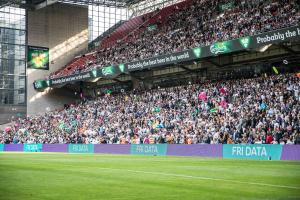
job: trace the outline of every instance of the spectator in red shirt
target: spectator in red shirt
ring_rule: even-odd
[[[273,140],[273,138],[271,134],[269,134],[267,135],[266,144],[272,144]]]

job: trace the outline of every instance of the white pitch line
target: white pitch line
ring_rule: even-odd
[[[279,188],[298,189],[300,189],[300,187],[294,186],[279,185],[264,183],[250,182],[233,180],[229,179],[216,178],[197,176],[193,176],[189,175],[179,174],[168,173],[145,171],[135,170],[131,170],[112,168],[96,168],[99,169],[115,171],[123,171],[130,172],[147,174],[158,175],[168,176],[185,178],[200,179],[204,180],[221,181],[234,183],[245,184],[263,186],[275,187]]]

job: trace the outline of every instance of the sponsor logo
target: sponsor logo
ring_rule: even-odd
[[[91,144],[70,144],[68,148],[69,150],[69,152],[74,153],[92,153],[94,152],[93,147],[93,145]]]
[[[137,145],[136,148],[136,152],[139,153],[150,153],[157,154],[158,152],[158,147],[155,145]]]
[[[27,152],[40,152],[42,149],[42,144],[24,144],[24,151]]]
[[[120,70],[123,74],[125,71],[125,65],[124,64],[120,64],[119,67]]]
[[[113,66],[108,66],[110,67],[106,67],[102,69],[102,74],[105,76],[113,75],[114,73],[114,71]]]
[[[97,70],[95,69],[91,71],[93,72],[92,73],[93,77],[97,77]]]
[[[241,45],[245,48],[248,48],[250,44],[250,37],[248,36],[249,37],[240,38],[239,41]]]
[[[195,56],[195,57],[200,58],[201,54],[201,48],[195,48],[194,47],[193,52]]]
[[[72,149],[74,152],[88,152],[89,150],[88,146],[86,145],[74,145]]]
[[[42,81],[37,81],[33,84],[36,86],[34,87],[38,89],[42,88]]]
[[[229,41],[226,41],[222,42],[218,42],[211,45],[210,48],[211,53],[216,55],[224,53],[230,52],[230,48],[229,47],[230,43]]]
[[[131,154],[148,155],[166,155],[167,147],[167,145],[165,144],[138,144],[134,145],[131,145]]]
[[[254,146],[252,147],[248,146],[244,147],[240,146],[233,146],[232,149],[232,155],[241,156],[251,157],[256,156],[261,157],[269,155],[267,153],[267,152],[266,148],[263,146]]]

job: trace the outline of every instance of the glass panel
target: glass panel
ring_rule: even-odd
[[[89,6],[89,37],[89,42],[90,42],[94,40],[99,36],[100,36],[106,31],[117,23],[121,20],[128,20],[128,16],[130,15],[126,14],[129,12],[127,8],[121,8],[123,9],[118,8],[101,6]]]
[[[26,47],[25,10],[18,8],[8,6],[0,8],[0,104],[7,104],[26,105],[25,97],[26,91],[26,68],[26,60],[25,55]]]

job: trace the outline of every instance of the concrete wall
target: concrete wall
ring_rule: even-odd
[[[28,79],[27,84],[27,114],[31,115],[44,113],[47,110],[59,109],[63,107],[63,104],[73,102],[75,101],[73,93],[64,88],[47,90],[43,92],[37,92],[33,87],[34,80],[43,79],[48,76],[52,72],[58,70],[68,63],[77,55],[85,49],[87,49],[88,43],[88,11],[87,7],[82,7],[57,3],[50,6],[34,11],[28,11],[28,45],[37,46],[48,47],[50,52],[50,58],[49,71],[45,70],[28,69],[27,72]]]

